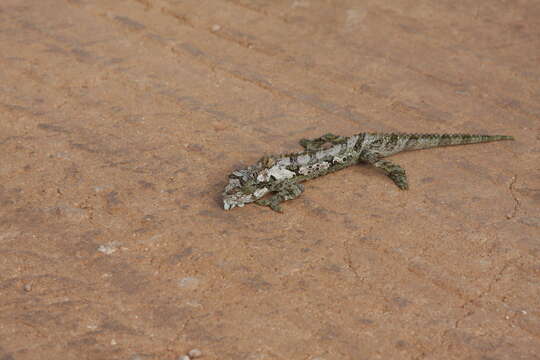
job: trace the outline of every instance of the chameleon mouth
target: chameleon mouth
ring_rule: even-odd
[[[224,210],[229,210],[235,207],[236,205],[235,203],[230,201],[226,199],[224,199],[223,202]]]
[[[223,206],[225,210],[229,210],[235,207],[242,207],[246,204],[254,202],[261,198],[270,191],[266,186],[262,188],[258,189],[252,194],[245,194],[238,192],[235,194],[227,194],[227,192],[224,193],[223,202]]]
[[[229,210],[234,208],[235,207],[243,207],[244,205],[245,204],[237,199],[231,198],[224,198],[223,200],[223,204],[224,210]]]

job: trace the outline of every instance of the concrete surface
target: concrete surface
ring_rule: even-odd
[[[300,0],[1,0],[0,11],[0,360],[77,359],[175,360],[194,348],[201,349],[204,359],[540,359],[540,2],[532,0],[426,0],[346,1]],[[284,204],[284,216],[254,205],[228,212],[222,211],[219,197],[231,169],[255,162],[262,154],[299,150],[298,139],[330,132],[341,134],[393,130],[408,132],[474,132],[514,135],[517,141],[413,152],[392,157],[409,171],[410,191],[400,192],[383,174],[362,165],[307,183],[302,198]]]

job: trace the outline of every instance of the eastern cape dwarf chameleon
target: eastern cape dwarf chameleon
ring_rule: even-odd
[[[233,172],[229,177],[229,181],[223,193],[223,202],[225,211],[254,202],[260,205],[269,206],[272,210],[281,212],[280,203],[300,196],[304,190],[303,182],[360,163],[368,163],[380,169],[402,190],[409,189],[405,169],[383,158],[404,151],[446,146],[479,143],[503,140],[513,140],[512,136],[463,134],[415,134],[393,133],[360,133],[349,137],[339,136],[329,133],[318,138],[300,140],[300,144],[305,150],[301,152],[279,155],[264,156],[254,165]],[[272,194],[268,199],[262,199],[266,194]]]

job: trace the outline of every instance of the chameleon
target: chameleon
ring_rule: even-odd
[[[223,206],[226,211],[250,203],[266,206],[277,212],[282,212],[281,203],[298,197],[305,191],[302,182],[334,172],[359,163],[367,163],[381,170],[402,190],[408,190],[408,182],[405,170],[400,166],[384,158],[403,151],[455,145],[460,145],[505,140],[513,140],[513,136],[497,135],[455,134],[418,134],[396,133],[361,133],[347,137],[328,133],[317,138],[299,140],[304,151],[288,154],[263,156],[256,164],[243,169],[233,171],[223,192]],[[271,194],[269,198],[263,199],[266,194]]]

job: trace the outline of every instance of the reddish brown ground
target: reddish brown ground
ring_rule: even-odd
[[[397,0],[335,1],[309,0],[1,0],[0,13],[0,360],[79,359],[174,360],[191,348],[202,349],[205,359],[539,359],[540,347],[540,1]],[[517,141],[400,154],[392,159],[407,168],[412,189],[403,193],[377,171],[362,165],[307,183],[304,196],[284,205],[284,216],[254,205],[225,213],[218,202],[228,173],[237,166],[250,164],[264,154],[300,149],[297,140],[330,132],[341,134],[391,130],[411,132],[474,132],[515,135]]]

